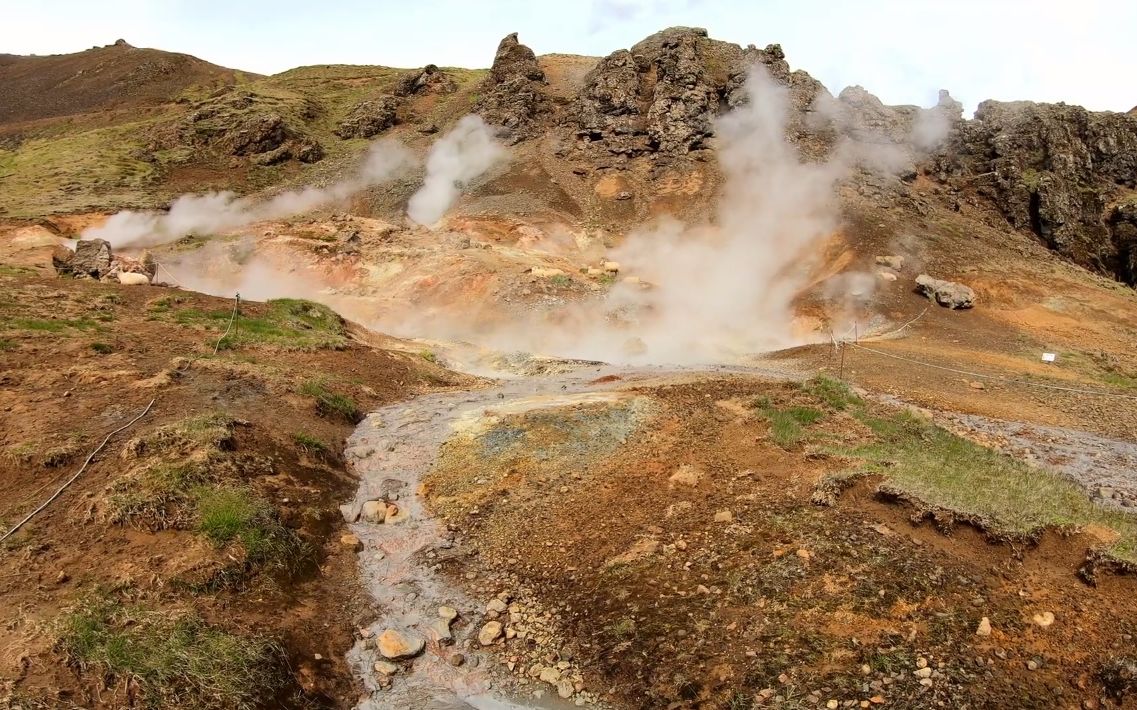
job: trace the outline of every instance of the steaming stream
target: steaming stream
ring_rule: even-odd
[[[518,699],[494,687],[494,678],[507,673],[491,652],[466,647],[467,638],[476,640],[485,599],[473,599],[448,583],[434,563],[451,547],[443,525],[429,517],[417,492],[423,476],[435,462],[440,447],[460,425],[475,420],[487,410],[500,414],[515,414],[540,408],[607,399],[613,390],[627,386],[628,379],[679,374],[719,374],[730,371],[758,373],[784,379],[785,373],[750,368],[678,369],[666,367],[585,366],[571,373],[503,380],[490,389],[432,394],[383,408],[369,415],[350,437],[346,453],[362,480],[352,505],[359,508],[366,501],[395,494],[404,520],[391,524],[353,523],[351,529],[366,545],[358,557],[363,581],[383,612],[367,630],[372,640],[389,627],[426,638],[426,649],[407,672],[401,667],[389,689],[380,689],[374,664],[383,658],[366,639],[356,643],[347,657],[371,696],[356,706],[361,710],[422,708],[433,710],[555,710],[579,706],[559,698],[549,685],[541,699]],[[431,627],[439,622],[438,607],[451,606],[460,613],[452,628],[454,645],[442,645]],[[622,380],[606,384],[588,384],[605,375],[618,375]],[[466,656],[466,662],[457,668],[449,661],[457,652]]]

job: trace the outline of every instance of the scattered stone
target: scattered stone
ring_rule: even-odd
[[[350,533],[346,533],[340,536],[340,544],[355,552],[363,551],[364,545],[358,536]]]
[[[451,666],[455,667],[459,667],[463,665],[465,661],[464,655],[460,653],[455,653],[449,657],[449,662]]]
[[[918,678],[930,678],[932,674],[933,669],[926,667],[917,669],[913,674]]]
[[[560,671],[554,667],[543,667],[539,673],[538,679],[544,682],[554,685],[560,681],[561,675]]]
[[[350,503],[338,506],[344,521],[347,523],[353,523],[359,520],[361,513],[361,507]]]
[[[377,648],[384,657],[390,659],[411,658],[421,653],[425,646],[425,642],[422,638],[393,629],[386,629],[377,639]]]
[[[715,513],[714,518],[714,522],[729,523],[733,522],[733,516],[731,510],[724,510]]]
[[[374,670],[384,676],[390,676],[395,674],[399,669],[398,665],[389,661],[377,661],[374,665]]]
[[[976,299],[976,294],[969,286],[953,282],[934,278],[926,274],[920,274],[916,280],[917,290],[940,305],[952,309],[965,309],[972,308]]]
[[[486,612],[505,613],[508,608],[507,604],[502,600],[496,598],[487,603],[486,608]]]
[[[458,616],[458,612],[454,608],[446,606],[438,607],[438,616],[448,622],[453,622]]]
[[[556,685],[557,693],[560,698],[565,699],[571,698],[574,693],[574,689],[573,685],[570,681],[562,679]]]
[[[1033,620],[1035,624],[1043,628],[1047,628],[1053,624],[1055,620],[1055,616],[1052,612],[1046,611],[1033,615]]]
[[[895,271],[902,271],[906,259],[900,255],[887,255],[883,256],[877,256],[874,261],[877,265],[886,267],[894,270]]]
[[[450,629],[450,621],[439,618],[431,622],[429,629],[431,633],[439,643],[444,644],[452,643],[453,639]]]
[[[992,628],[991,623],[988,617],[983,617],[977,626],[975,634],[978,636],[989,637],[992,632]]]
[[[501,637],[503,633],[503,628],[501,623],[496,621],[492,621],[485,624],[478,633],[478,641],[483,646],[488,646],[494,643],[497,639]]]
[[[1038,662],[1032,659],[1026,663],[1027,669],[1031,671],[1037,670],[1040,666]]]
[[[917,669],[922,669],[927,667],[928,663],[927,659],[923,657],[919,657],[916,662]]]
[[[671,484],[679,484],[687,486],[693,486],[697,485],[703,476],[702,472],[697,468],[688,464],[682,464],[668,479]]]
[[[796,556],[804,561],[809,561],[812,555],[807,549],[801,548],[796,551]]]
[[[835,710],[840,707],[840,702],[836,699],[831,699],[826,702],[826,708],[829,710]]]

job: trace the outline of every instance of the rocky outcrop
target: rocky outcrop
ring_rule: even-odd
[[[569,114],[579,138],[612,154],[676,157],[708,147],[707,141],[714,135],[714,119],[723,111],[743,104],[748,100],[744,86],[749,70],[756,64],[764,65],[773,79],[789,87],[795,115],[803,113],[823,86],[804,72],[791,72],[779,45],[771,45],[762,50],[710,39],[703,28],[676,27],[654,34],[627,50],[618,50],[602,60],[589,72]]]
[[[972,308],[976,299],[975,292],[968,286],[954,282],[934,278],[926,274],[921,274],[916,279],[916,290],[942,306],[953,309],[967,309]]]
[[[1087,268],[1134,284],[1130,208],[1113,204],[1124,201],[1128,191],[1137,187],[1137,116],[1107,112],[1091,112],[1076,106],[1022,102],[1008,103],[989,101],[981,103],[974,119],[961,125],[944,160],[940,162],[941,178],[974,182],[979,193],[988,197],[1014,227],[1030,231],[1058,253]]]
[[[189,115],[175,140],[236,157],[244,157],[256,164],[269,165],[293,159],[303,162],[315,162],[323,158],[324,152],[320,144],[293,124],[278,107],[268,98],[250,93],[237,93],[206,102]],[[309,120],[317,114],[315,104],[305,103],[299,107],[299,120]]]
[[[419,70],[404,73],[397,82],[392,92],[395,97],[408,97],[414,95],[430,93],[440,93],[445,94],[452,93],[456,90],[457,86],[453,79],[434,64],[430,64]]]
[[[1107,221],[1111,236],[1113,255],[1106,265],[1115,278],[1137,288],[1137,200],[1113,206]]]
[[[491,70],[481,86],[481,96],[474,108],[474,112],[482,116],[487,123],[503,127],[514,143],[534,136],[539,132],[538,119],[549,110],[548,101],[543,92],[545,77],[531,48],[519,43],[517,33],[512,33],[504,38],[499,44]]]
[[[370,138],[392,127],[397,121],[397,110],[399,106],[399,100],[392,96],[381,96],[374,99],[365,100],[356,105],[338,127],[334,133],[341,138]]]

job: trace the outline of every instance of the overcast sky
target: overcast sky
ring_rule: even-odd
[[[134,45],[189,53],[221,65],[269,74],[300,65],[346,63],[417,67],[430,62],[444,66],[488,67],[499,38],[514,31],[539,54],[554,52],[599,55],[630,46],[650,33],[675,24],[705,27],[714,38],[761,46],[781,42],[791,66],[809,71],[835,93],[848,84],[861,84],[889,103],[933,104],[938,88],[947,88],[971,110],[982,99],[1060,101],[1125,112],[1137,103],[1137,53],[1132,40],[1137,21],[1137,0],[759,0],[731,2],[708,0],[332,0],[0,0],[0,53],[47,54],[77,51],[123,38]]]

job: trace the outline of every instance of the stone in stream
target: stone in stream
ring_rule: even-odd
[[[438,618],[431,622],[429,626],[429,631],[440,644],[448,644],[453,642],[453,638],[450,629],[450,622],[444,619]]]
[[[478,633],[478,641],[483,646],[489,646],[502,636],[503,630],[502,624],[496,621],[492,621],[485,624]]]
[[[362,505],[361,516],[364,521],[372,523],[383,523],[387,517],[387,505],[385,501],[381,500],[369,500]]]
[[[425,646],[425,642],[422,638],[393,629],[387,629],[377,638],[377,648],[385,658],[392,659],[411,658],[422,652]]]
[[[399,666],[389,661],[377,661],[374,665],[374,670],[382,675],[387,676],[393,675],[398,671]]]

